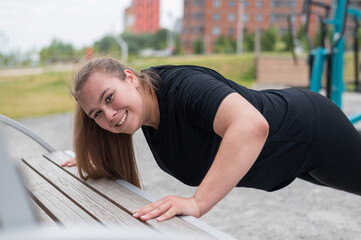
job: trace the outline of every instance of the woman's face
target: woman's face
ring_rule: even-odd
[[[78,101],[85,112],[89,117],[94,119],[97,124],[104,129],[114,133],[123,133],[132,134],[143,125],[144,117],[143,100],[137,89],[139,86],[139,82],[134,73],[129,70],[125,70],[126,78],[122,80],[116,77],[106,73],[98,72],[92,73],[87,81],[83,85],[80,90],[78,96]]]

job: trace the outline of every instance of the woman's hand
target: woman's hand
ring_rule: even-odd
[[[157,217],[157,221],[163,221],[177,215],[190,215],[199,218],[201,214],[199,207],[196,201],[193,197],[191,198],[185,198],[173,196],[167,196],[150,204],[143,207],[139,209],[134,211],[133,217],[138,218],[143,221],[146,221]]]
[[[61,166],[64,167],[64,166],[71,167],[76,165],[76,159],[74,158],[70,158],[70,159],[62,163]]]

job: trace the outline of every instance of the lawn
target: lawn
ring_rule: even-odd
[[[0,114],[16,119],[28,117],[32,117],[73,111],[75,104],[73,99],[69,94],[69,85],[75,73],[69,70],[64,72],[49,72],[33,75],[11,76],[0,76]],[[173,64],[188,64],[204,66],[214,69],[222,74],[226,77],[248,87],[250,87],[255,81],[255,74],[254,55],[250,54],[244,54],[242,55],[215,55],[193,56],[179,56],[167,58],[146,58],[140,59],[138,58],[130,59],[129,64],[133,69],[140,70],[154,65]]]

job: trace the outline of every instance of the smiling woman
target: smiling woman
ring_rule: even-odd
[[[127,180],[137,186],[140,186],[132,144],[131,134],[141,127],[146,120],[146,114],[144,111],[144,103],[151,103],[154,101],[142,101],[148,98],[155,98],[153,94],[146,94],[152,92],[154,81],[150,79],[151,73],[144,73],[140,74],[135,71],[124,66],[109,58],[101,58],[94,61],[90,61],[80,70],[76,76],[72,95],[79,102],[75,113],[74,146],[77,157],[77,165],[79,166],[80,174],[83,178],[112,177],[116,177]],[[99,139],[104,139],[105,142],[99,142]],[[113,159],[120,159],[114,163]],[[141,95],[146,96],[142,98]]]
[[[81,178],[110,177],[120,178],[140,186],[132,142],[132,133],[141,128],[156,161],[160,168],[185,184],[198,187],[193,196],[187,198],[168,196],[135,211],[133,216],[145,221],[154,218],[163,221],[175,215],[189,215],[200,217],[206,213],[229,193],[235,187],[249,187],[269,191],[276,191],[292,183],[297,177],[320,185],[327,186],[361,195],[361,161],[361,139],[359,134],[341,110],[329,100],[317,93],[298,89],[268,90],[254,91],[227,79],[217,72],[208,68],[189,65],[167,65],[150,67],[138,73],[111,58],[103,57],[90,60],[81,68],[76,77],[73,94],[78,103],[75,114],[74,135],[74,147]],[[349,156],[344,158],[345,151]]]

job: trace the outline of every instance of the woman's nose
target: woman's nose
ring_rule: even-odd
[[[106,115],[106,119],[109,121],[112,121],[116,115],[117,112],[116,111],[112,109],[107,109],[105,115]]]

